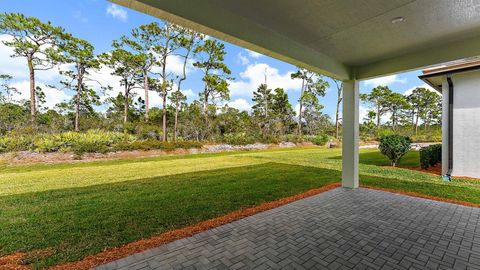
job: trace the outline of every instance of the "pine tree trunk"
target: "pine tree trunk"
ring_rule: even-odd
[[[396,131],[396,119],[395,121],[396,117],[395,113],[392,113],[392,127],[393,131]]]
[[[30,107],[31,121],[32,127],[35,123],[36,111],[36,100],[35,73],[33,65],[33,61],[29,56],[28,61],[29,74],[30,86]]]
[[[303,97],[305,85],[305,80],[303,77],[302,82],[302,84],[300,96],[299,105],[299,109],[298,126],[298,131],[297,131],[299,136],[302,136],[302,113],[303,101]]]
[[[205,126],[208,127],[208,94],[207,90],[205,90],[204,99],[204,112],[205,122]]]
[[[75,131],[78,132],[80,131],[79,124],[80,126],[80,104],[81,100],[82,84],[83,84],[82,80],[82,76],[80,70],[77,75],[77,89],[75,107]]]
[[[178,124],[178,120],[179,104],[177,99],[175,106],[176,106],[175,109],[174,131],[174,140],[176,143],[177,139],[177,134]]]
[[[341,92],[339,88],[337,91],[337,97],[336,114],[335,120],[336,132],[336,138],[338,141],[339,137],[339,115],[340,105],[342,100],[341,97]]]
[[[128,117],[129,97],[129,92],[127,82],[127,80],[125,80],[125,85],[124,102],[124,123],[125,125],[128,121]]]
[[[417,114],[415,122],[415,135],[418,136],[418,125],[419,117]]]
[[[377,106],[377,129],[381,128],[380,127],[381,116],[380,115],[380,108],[381,107]]]
[[[162,141],[166,142],[167,140],[167,122],[166,124],[167,118],[167,107],[166,109],[167,104],[166,103],[167,99],[167,95],[166,90],[163,96],[163,111],[162,128],[163,132]]]
[[[301,136],[302,136],[302,113],[303,101],[301,98],[300,103],[299,110],[298,127],[298,135]]]
[[[144,71],[144,82],[145,100],[145,119],[148,123],[149,115],[149,89],[148,78],[147,71]]]

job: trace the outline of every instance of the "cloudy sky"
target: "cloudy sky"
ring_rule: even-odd
[[[1,0],[0,12],[18,12],[37,17],[44,21],[50,21],[55,25],[62,26],[69,32],[80,38],[87,40],[95,46],[96,54],[111,50],[111,41],[129,32],[134,27],[157,20],[157,19],[141,13],[121,7],[103,0],[84,0],[80,1],[48,0],[37,1],[33,0]],[[227,52],[226,63],[232,71],[235,79],[230,85],[231,99],[227,104],[242,110],[250,110],[252,93],[264,79],[264,72],[268,73],[268,83],[271,88],[281,87],[286,90],[294,107],[298,107],[298,102],[300,82],[290,79],[290,74],[295,71],[295,66],[227,43],[226,48]],[[19,58],[14,59],[10,58],[12,50],[0,43],[0,74],[9,74],[14,76],[14,86],[21,90],[23,99],[28,97],[28,71],[26,66],[25,59]],[[379,85],[387,85],[396,92],[407,93],[417,86],[425,86],[418,78],[420,71],[415,71],[361,82],[361,92],[365,93]],[[38,71],[37,76],[38,85],[42,87],[46,93],[48,107],[52,107],[57,103],[70,98],[74,92],[52,89],[44,86],[55,84],[61,79],[58,74],[58,70]],[[190,65],[187,80],[184,84],[184,91],[190,101],[197,98],[203,86],[201,80],[201,74]],[[110,70],[104,68],[92,76],[115,89],[107,95],[116,95],[120,89],[118,79],[110,75]],[[335,83],[330,83],[331,87],[321,102],[325,107],[324,112],[334,116],[336,100]],[[169,69],[173,72],[181,72],[181,59],[171,58],[169,62]],[[161,102],[159,96],[152,92],[150,99],[154,106],[158,106]],[[367,109],[362,104],[361,111],[361,119],[366,113]],[[7,36],[0,36],[0,40],[8,40]],[[93,87],[101,88],[93,83]]]

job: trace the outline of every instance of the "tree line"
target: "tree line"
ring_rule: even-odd
[[[435,126],[438,131],[441,124],[442,100],[440,95],[423,87],[418,87],[412,90],[410,94],[404,95],[394,92],[388,86],[376,86],[369,94],[361,94],[361,100],[365,102],[369,105],[369,109],[365,118],[363,127],[366,133],[373,133],[381,128],[382,117],[388,119],[385,124],[390,127],[393,131],[398,133],[400,127],[412,128],[406,135],[418,136],[419,132],[419,126],[423,125],[425,134],[428,130],[430,126]]]
[[[24,59],[29,76],[29,99],[19,102],[15,97],[20,92],[11,86],[12,76],[7,74],[0,75],[0,133],[17,132],[45,132],[80,131],[96,128],[134,133],[146,138],[156,138],[162,140],[216,140],[230,134],[264,140],[274,140],[287,135],[306,135],[329,134],[338,138],[341,131],[340,105],[343,88],[341,82],[333,80],[337,91],[336,115],[334,121],[322,112],[323,106],[319,100],[330,86],[326,77],[299,67],[290,79],[301,81],[298,113],[293,109],[285,90],[281,88],[270,89],[266,71],[265,80],[253,93],[251,113],[240,111],[224,104],[230,99],[229,82],[234,80],[231,71],[225,62],[226,52],[224,43],[193,31],[168,22],[154,22],[137,27],[112,42],[111,50],[96,55],[93,44],[68,33],[64,28],[18,13],[0,13],[0,33],[11,37],[2,43],[14,50],[12,57]],[[419,120],[426,124],[436,124],[439,118],[438,97],[427,89],[417,88],[407,97],[393,92],[387,87],[380,86],[361,98],[373,106],[362,129],[374,133],[373,129],[380,129],[382,117],[389,113],[391,122],[387,123],[394,131],[399,127],[412,123],[418,133]],[[58,68],[62,79],[57,84],[45,86],[74,92],[72,99],[47,110],[41,107],[45,102],[44,90],[36,84],[37,71]],[[202,74],[202,86],[198,98],[188,103],[184,87],[190,63]],[[107,66],[118,79],[120,88],[97,81],[92,74]],[[181,72],[170,72],[168,59],[174,57],[181,59]],[[151,106],[151,94],[157,94],[161,100],[160,108]],[[109,91],[115,94],[107,98],[101,98]],[[98,106],[107,106],[104,112],[98,112]],[[137,96],[136,91],[144,91],[143,98]]]

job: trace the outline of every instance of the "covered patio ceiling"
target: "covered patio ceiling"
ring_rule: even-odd
[[[314,71],[342,80],[353,79],[361,80],[424,67],[455,60],[480,55],[480,0],[294,0],[196,0],[112,0],[119,4],[196,30],[212,36]]]

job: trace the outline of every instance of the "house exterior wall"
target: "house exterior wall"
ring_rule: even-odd
[[[453,94],[453,164],[452,176],[463,176],[480,178],[480,70],[453,74],[451,77],[454,87]],[[448,152],[448,84],[445,77],[443,85],[443,111],[447,113],[443,113],[442,127],[443,135],[443,159]],[[448,167],[448,159],[444,159],[443,164]]]
[[[449,131],[448,124],[449,118],[448,111],[449,101],[448,103],[449,93],[449,88],[446,76],[444,76],[442,84],[442,175],[446,175],[448,172],[448,151],[449,153],[448,145],[449,139],[448,135]]]

